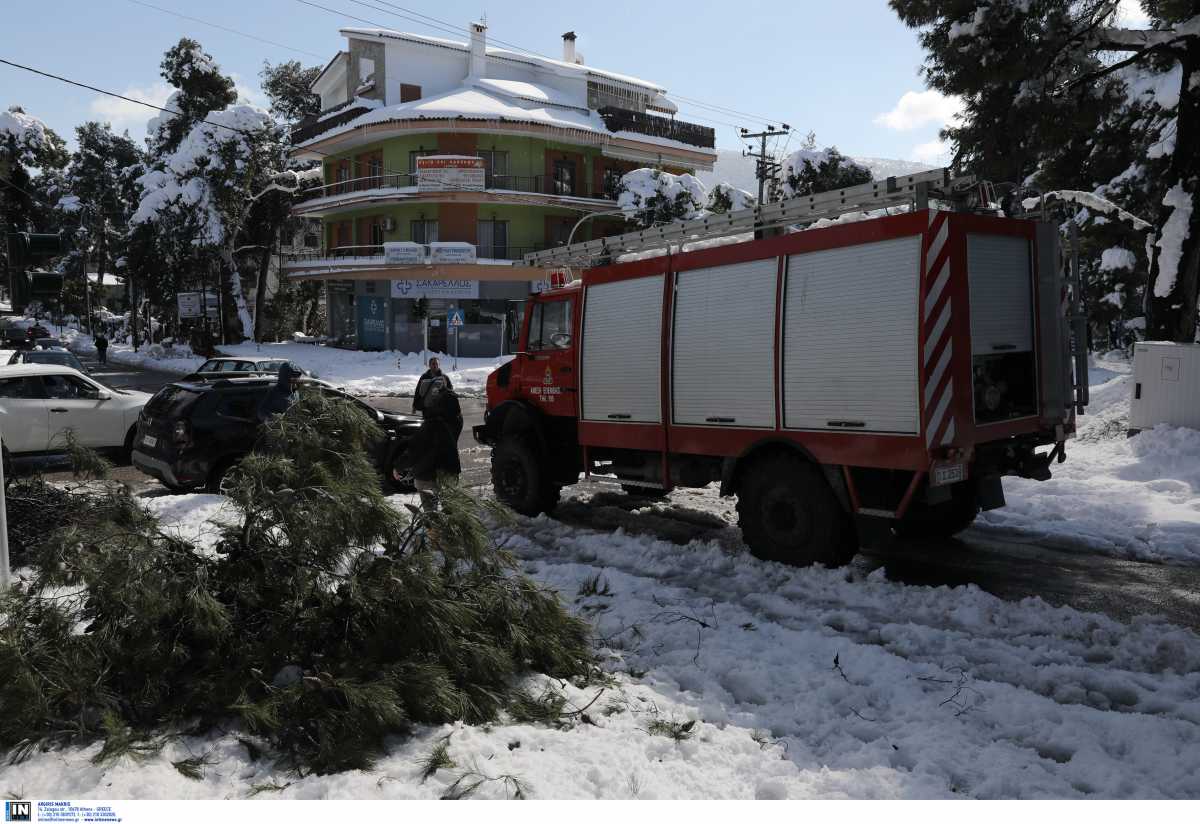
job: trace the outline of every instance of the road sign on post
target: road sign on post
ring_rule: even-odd
[[[458,341],[459,330],[464,324],[464,311],[460,308],[455,308],[448,311],[447,320],[448,326],[454,330],[454,359],[452,368],[457,371],[457,360],[459,349],[459,339]]]

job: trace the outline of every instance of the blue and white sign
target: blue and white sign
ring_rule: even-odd
[[[464,311],[461,309],[450,309],[447,314],[448,320],[448,326],[454,328],[462,327],[465,321],[464,316]]]
[[[417,299],[421,298],[438,299],[479,299],[479,281],[457,280],[393,280],[391,293],[393,298],[404,299]]]

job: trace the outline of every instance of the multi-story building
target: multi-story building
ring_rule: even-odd
[[[290,277],[324,279],[330,336],[361,348],[404,350],[447,350],[447,311],[463,308],[467,323],[457,331],[461,355],[496,354],[511,341],[527,296],[539,287],[542,273],[520,263],[524,253],[565,242],[582,217],[600,215],[577,226],[576,241],[624,230],[614,199],[621,175],[634,168],[653,167],[675,172],[711,169],[716,157],[713,129],[678,120],[664,89],[654,83],[585,65],[575,51],[575,34],[564,34],[561,61],[487,46],[485,24],[471,24],[468,43],[378,29],[342,28],[348,46],[331,60],[311,87],[321,98],[323,112],[298,124],[293,134],[295,158],[321,161],[324,185],[307,191],[293,213],[321,221],[320,247],[285,264]]]

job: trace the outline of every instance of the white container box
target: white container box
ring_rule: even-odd
[[[1200,344],[1184,344],[1165,342],[1138,342],[1134,350],[1133,387],[1129,428],[1133,432],[1163,424],[1200,429]]]

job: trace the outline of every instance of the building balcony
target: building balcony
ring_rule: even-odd
[[[301,120],[291,131],[290,137],[292,145],[298,145],[334,128],[343,125],[372,110],[371,107],[360,105],[351,101],[331,108],[316,115],[311,115]]]
[[[674,141],[711,150],[715,147],[715,129],[674,119],[657,116],[620,108],[607,106],[597,110],[610,132],[620,132],[625,131]]]
[[[604,208],[610,208],[617,196],[615,181],[609,180],[598,188],[592,186],[590,181],[579,179],[573,181],[546,175],[527,176],[500,174],[487,174],[484,189],[453,189],[442,185],[437,188],[423,189],[419,187],[417,173],[396,173],[363,176],[302,190],[296,194],[295,203],[298,211],[311,214],[325,207],[336,207],[349,200],[423,199],[428,200],[448,199],[443,196],[459,196],[473,192],[482,195],[500,195],[511,193],[542,195],[548,198],[571,198],[605,201]]]
[[[434,260],[429,246],[425,245],[424,262],[403,264],[387,261],[383,245],[356,245],[327,249],[310,249],[283,255],[282,269],[287,277],[295,279],[324,280],[453,280],[500,281],[539,280],[544,276],[543,270],[524,264],[523,257],[529,253],[542,250],[545,246],[513,246],[477,247],[475,262],[443,262]]]

